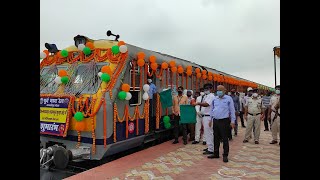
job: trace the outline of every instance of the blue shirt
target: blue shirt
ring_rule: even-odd
[[[222,119],[231,117],[231,122],[234,123],[235,123],[236,118],[235,113],[235,109],[234,105],[233,100],[230,96],[226,95],[225,95],[221,98],[217,96],[214,99],[212,103],[212,109],[210,115],[215,119]]]
[[[150,83],[149,87],[150,86],[149,92],[148,90],[149,99],[153,99],[153,94],[155,94],[157,92],[156,87],[153,83]]]

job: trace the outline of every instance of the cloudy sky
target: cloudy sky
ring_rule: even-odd
[[[66,0],[40,0],[40,50],[45,50],[44,42],[54,43],[61,49],[74,44],[73,37],[79,34],[94,39],[107,39],[106,31],[110,29],[113,33],[120,34],[120,39],[128,43],[144,48],[161,52],[211,67],[221,71],[269,86],[274,86],[274,73],[273,46],[280,46],[280,0],[274,0]],[[280,68],[279,59],[277,59],[277,83],[280,84]]]

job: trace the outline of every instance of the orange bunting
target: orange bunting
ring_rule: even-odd
[[[175,60],[174,62],[173,60],[169,62],[169,64],[171,68],[176,66]]]
[[[207,75],[205,74],[203,74],[202,77],[204,80],[207,79]]]
[[[204,70],[202,72],[203,75],[207,74],[207,72],[208,71]]]
[[[175,73],[177,71],[177,67],[173,67],[172,66],[171,71]]]
[[[157,70],[158,66],[158,64],[156,63],[151,63],[151,69],[155,71]]]
[[[190,65],[186,67],[187,70],[191,70],[192,72],[192,66]]]
[[[182,66],[181,66],[179,67],[178,68],[178,73],[181,74],[185,71],[184,70]]]
[[[137,55],[138,59],[144,59],[145,58],[145,54],[142,52],[138,52]]]
[[[161,68],[163,69],[167,69],[168,67],[168,63],[164,62],[161,64]]]
[[[213,73],[212,72],[208,72],[208,76],[213,76]]]
[[[195,71],[197,74],[200,73],[200,69],[198,68],[196,68]]]
[[[212,81],[213,77],[214,76],[210,75],[208,76],[208,80]]]
[[[196,77],[199,79],[200,77],[201,79],[201,73],[197,73]]]
[[[186,73],[188,76],[192,75],[192,71],[189,69],[188,68]]]

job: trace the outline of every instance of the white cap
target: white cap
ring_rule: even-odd
[[[247,91],[252,91],[253,90],[250,86],[249,88],[248,86]]]
[[[152,83],[152,79],[148,79],[146,80],[150,83]]]

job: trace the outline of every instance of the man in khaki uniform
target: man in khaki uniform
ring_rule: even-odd
[[[279,101],[280,97],[280,85],[279,85],[275,87],[276,91],[276,94],[271,97],[269,111],[269,119],[271,119],[271,127],[272,135],[273,139],[271,143],[270,141],[270,144],[276,144],[278,143],[277,138],[277,133],[279,133],[279,138],[280,136],[280,109],[277,110],[275,107]]]
[[[257,91],[256,88],[253,92],[252,97],[249,97],[246,102],[245,107],[245,118],[247,122],[247,124],[245,136],[243,143],[247,143],[250,138],[252,131],[253,127],[254,129],[254,138],[255,144],[259,144],[260,128],[261,121],[263,120],[264,116],[264,110],[265,108],[262,103],[262,99],[260,98],[258,98],[258,93],[255,91]]]

